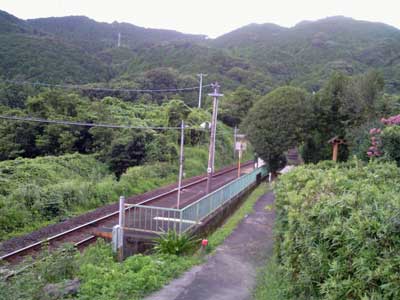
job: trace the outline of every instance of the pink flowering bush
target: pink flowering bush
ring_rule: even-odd
[[[395,115],[397,116],[392,116],[387,119],[383,118],[381,119],[381,123],[385,125],[400,125],[400,115]]]
[[[384,160],[395,161],[400,167],[400,125],[400,115],[395,115],[397,116],[392,116],[386,119],[384,118],[381,119],[381,124],[386,125],[384,129],[374,128],[370,129],[369,133],[371,146],[367,149],[367,156],[370,158],[376,157],[380,157],[384,155]]]
[[[372,128],[369,133],[370,135],[371,145],[368,149],[367,153],[368,157],[378,157],[382,155],[382,151],[380,150],[381,146],[381,138],[380,140],[381,129],[377,128]]]

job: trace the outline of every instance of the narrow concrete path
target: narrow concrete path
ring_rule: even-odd
[[[252,291],[256,283],[257,268],[263,266],[267,258],[272,254],[273,240],[272,229],[275,215],[274,211],[265,207],[274,203],[274,196],[272,192],[269,192],[258,199],[254,207],[255,211],[244,219],[234,231],[216,251],[205,264],[194,267],[180,278],[175,280],[158,292],[147,297],[146,300],[245,300],[252,298]]]

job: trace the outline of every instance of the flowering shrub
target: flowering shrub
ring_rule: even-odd
[[[386,126],[383,130],[376,128],[372,128],[369,132],[371,145],[367,151],[367,156],[370,158],[375,157],[379,157],[385,154],[384,157],[385,160],[396,161],[400,167],[400,126],[396,126],[400,124],[400,115],[395,115],[397,116],[392,116],[386,119],[384,118],[381,119],[381,123]]]
[[[382,153],[379,148],[380,148],[381,144],[380,136],[381,132],[381,129],[377,128],[372,128],[369,133],[370,134],[371,146],[369,148],[367,153],[368,157],[378,157],[382,155]]]
[[[392,116],[387,119],[383,118],[382,117],[381,122],[385,125],[399,125],[400,123],[400,115],[395,115],[397,116]]]

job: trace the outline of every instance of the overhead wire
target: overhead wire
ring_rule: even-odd
[[[41,123],[62,125],[73,126],[92,127],[96,127],[118,129],[128,129],[151,130],[181,130],[181,127],[165,126],[142,126],[126,125],[118,124],[96,123],[80,122],[76,121],[58,120],[45,119],[41,118],[33,117],[27,117],[4,115],[0,115],[0,120],[6,120],[13,121]],[[193,130],[206,133],[210,131],[205,128],[201,128],[193,126],[188,126],[183,129],[188,130]],[[215,134],[218,136],[229,136],[233,135],[233,132],[228,132],[220,131]]]
[[[72,85],[52,84],[40,82],[16,81],[18,80],[1,80],[0,82],[18,85],[26,85],[39,86],[53,88],[69,89],[74,90],[97,91],[102,92],[100,91],[107,92],[126,92],[149,93],[176,92],[191,91],[200,89],[200,86],[192,87],[177,88],[163,89],[136,89],[114,88],[107,88],[87,87],[80,85]],[[202,88],[210,87],[212,85],[210,84],[206,85],[203,85]]]
[[[0,115],[0,119],[25,122],[30,122],[54,124],[74,126],[95,127],[130,129],[142,129],[165,130],[180,130],[180,127],[148,126],[138,126],[115,124],[94,123],[60,120],[52,120],[33,117],[22,117],[16,116]],[[19,85],[25,85],[40,86],[54,88],[75,89],[80,90],[97,91],[120,92],[141,92],[145,93],[160,92],[172,92],[187,91],[198,90],[200,86],[183,88],[165,89],[119,89],[103,88],[87,87],[79,85],[72,85],[52,84],[40,82],[35,82],[12,80],[0,80],[0,82]],[[185,127],[185,130],[193,130],[207,132],[207,129],[195,127]],[[217,135],[230,135],[230,133],[224,132],[218,132]],[[211,87],[212,83],[207,85],[203,85],[202,88]]]
[[[165,130],[181,130],[181,127],[155,126],[142,126],[126,125],[116,124],[94,123],[83,122],[60,120],[54,120],[32,117],[25,117],[4,115],[0,115],[0,119],[7,120],[26,122],[46,123],[50,124],[67,125],[72,126],[95,127],[109,128],[132,129],[142,129]],[[184,130],[191,130],[206,131],[205,129],[196,127],[185,127]]]

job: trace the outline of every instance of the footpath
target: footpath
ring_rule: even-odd
[[[252,293],[256,283],[257,270],[264,265],[267,258],[272,255],[273,247],[273,239],[272,228],[274,223],[275,213],[273,210],[265,208],[273,205],[274,201],[274,194],[270,191],[258,199],[254,206],[254,212],[244,218],[240,224],[208,260],[207,262],[199,266],[193,268],[181,277],[173,281],[161,290],[144,299],[147,300],[246,300],[252,298]]]

